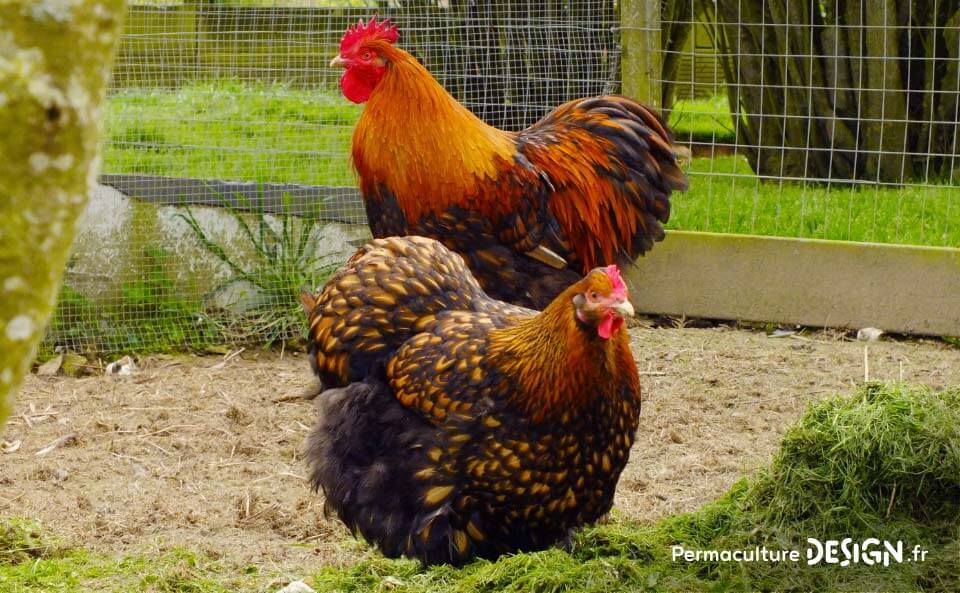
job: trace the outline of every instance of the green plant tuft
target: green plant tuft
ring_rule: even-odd
[[[756,480],[750,496],[758,501],[774,503],[757,510],[769,525],[803,524],[823,535],[835,531],[860,532],[872,530],[875,517],[899,516],[920,522],[955,518],[960,507],[960,400],[957,391],[934,395],[925,389],[869,383],[854,397],[828,399],[812,406],[802,421],[786,433],[770,468]]]
[[[40,528],[34,521],[21,518],[1,518],[0,523],[0,565],[7,564],[13,565],[56,556],[62,549],[42,539]]]
[[[298,295],[303,288],[317,289],[337,266],[323,263],[323,255],[314,238],[316,216],[298,217],[293,214],[293,204],[289,193],[284,193],[282,203],[282,211],[279,215],[266,214],[262,204],[254,204],[241,195],[234,196],[242,208],[237,207],[227,199],[223,199],[223,205],[236,221],[253,253],[252,261],[244,262],[210,237],[196,219],[189,207],[178,216],[187,223],[204,249],[226,265],[232,274],[227,281],[214,288],[213,292],[222,291],[231,286],[244,284],[254,286],[253,305],[242,314],[226,312],[210,316],[218,325],[219,331],[231,342],[262,342],[268,346],[277,342],[300,339],[305,330],[306,320]]]

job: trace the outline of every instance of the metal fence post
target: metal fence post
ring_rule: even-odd
[[[660,20],[661,0],[621,0],[621,35],[622,51],[621,66],[622,88],[625,95],[655,108],[661,109],[661,82],[660,78],[661,40]]]

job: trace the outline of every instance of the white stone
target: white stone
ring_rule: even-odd
[[[315,590],[308,585],[302,580],[298,580],[290,583],[286,586],[277,591],[277,593],[315,593]]]
[[[868,327],[858,330],[857,336],[857,340],[860,341],[874,342],[878,341],[885,331],[874,327]]]

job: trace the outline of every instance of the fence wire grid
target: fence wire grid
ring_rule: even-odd
[[[252,341],[296,342],[302,320],[295,294],[301,286],[317,286],[365,234],[365,218],[348,158],[351,133],[363,107],[346,102],[337,89],[338,72],[326,67],[348,25],[375,13],[390,17],[401,30],[400,45],[418,57],[448,90],[483,119],[503,129],[522,129],[567,99],[627,90],[663,110],[680,144],[690,147],[690,191],[675,196],[670,228],[707,231],[945,246],[960,246],[960,207],[954,190],[960,93],[960,2],[887,0],[867,9],[867,3],[723,0],[413,1],[318,0],[213,2],[200,0],[131,5],[109,97],[103,176],[83,221],[46,347],[89,352],[146,351]],[[622,83],[621,72],[634,72],[627,60],[642,60],[649,75]]]

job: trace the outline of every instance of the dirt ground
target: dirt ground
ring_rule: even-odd
[[[334,519],[324,519],[321,497],[308,489],[299,450],[314,418],[313,404],[298,397],[312,383],[305,355],[246,351],[234,357],[152,357],[140,361],[140,369],[130,377],[28,377],[3,439],[20,447],[0,456],[0,516],[34,517],[68,543],[111,554],[144,553],[180,546],[207,552],[239,566],[249,563],[283,572],[329,563],[346,564],[363,552]],[[725,328],[675,329],[640,327],[631,330],[645,397],[641,428],[615,502],[621,517],[647,522],[677,511],[692,510],[722,493],[744,472],[766,462],[784,428],[799,416],[808,401],[858,384],[864,378],[864,345],[826,332],[774,339],[759,333]],[[911,381],[939,387],[960,383],[960,350],[935,341],[881,342],[869,346],[870,378]],[[44,453],[47,444],[72,434],[77,439]]]

